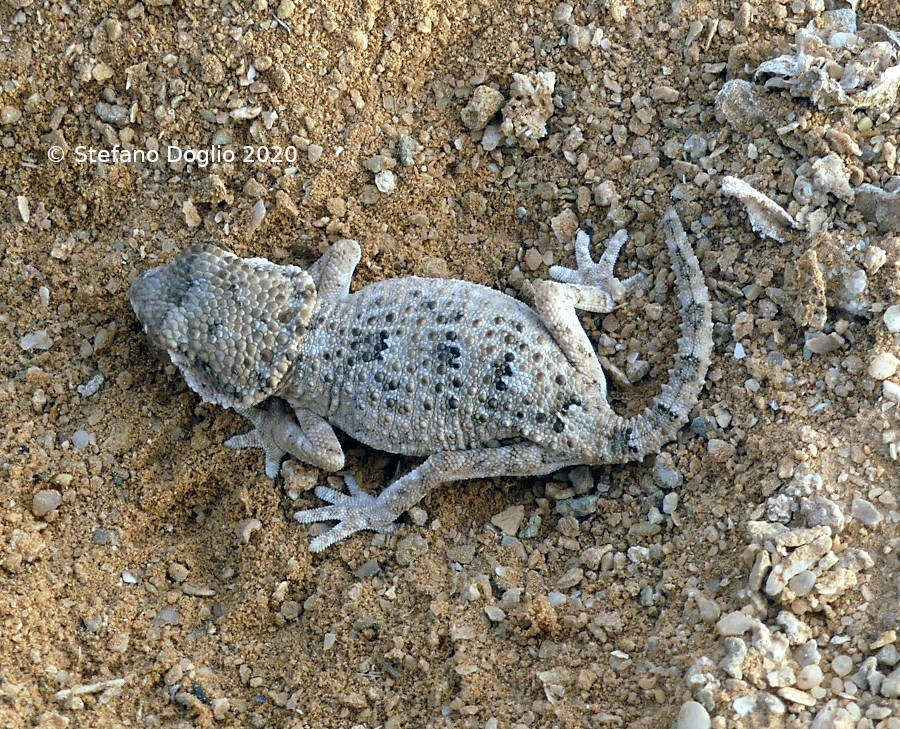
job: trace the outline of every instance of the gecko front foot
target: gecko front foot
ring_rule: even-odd
[[[238,413],[250,420],[255,427],[248,433],[234,436],[225,441],[224,446],[235,450],[258,447],[263,449],[265,454],[265,471],[267,476],[273,479],[279,474],[282,460],[288,453],[295,454],[300,448],[300,444],[303,439],[303,434],[294,414],[277,401],[273,401],[266,410],[258,407],[246,409],[236,409]]]
[[[398,515],[391,512],[379,499],[363,491],[352,476],[344,476],[350,494],[346,494],[327,487],[317,487],[315,494],[332,505],[299,511],[294,514],[294,519],[301,523],[309,523],[335,520],[340,523],[311,540],[310,549],[315,552],[320,552],[336,542],[358,531],[367,529],[384,533],[392,532],[395,528],[395,521]]]

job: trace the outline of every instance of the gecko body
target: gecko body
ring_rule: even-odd
[[[297,512],[298,522],[339,521],[335,527],[311,540],[316,552],[361,529],[390,531],[398,517],[441,483],[472,478],[541,475],[572,465],[628,462],[658,450],[686,422],[702,388],[712,346],[709,296],[697,262],[673,209],[662,219],[683,316],[678,354],[669,380],[646,410],[631,419],[619,416],[608,405],[604,373],[575,311],[612,312],[634,281],[619,282],[612,270],[626,236],[623,230],[612,237],[598,263],[590,258],[590,239],[580,230],[576,239],[577,269],[551,267],[552,281],[535,282],[534,309],[504,293],[466,281],[410,277],[385,280],[350,293],[350,279],[362,253],[356,241],[340,240],[306,271],[257,258],[243,259],[211,244],[190,245],[168,264],[148,271],[135,281],[129,298],[151,341],[166,350],[193,389],[207,401],[235,409],[254,423],[254,430],[225,442],[232,448],[263,447],[268,475],[275,478],[285,453],[330,472],[343,469],[344,457],[333,426],[370,447],[427,459],[374,498],[348,479],[349,495],[323,486],[315,492],[331,505]]]

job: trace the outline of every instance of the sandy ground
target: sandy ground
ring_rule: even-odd
[[[743,207],[718,191],[722,175],[741,176],[802,217],[811,211],[790,194],[802,163],[836,153],[854,185],[890,183],[900,138],[897,103],[883,114],[817,107],[782,90],[764,91],[764,118],[726,122],[714,105],[719,89],[787,47],[796,31],[821,14],[822,3],[603,0],[558,7],[555,2],[233,2],[57,3],[5,0],[0,8],[0,321],[4,333],[0,393],[0,719],[1,727],[658,727],[805,726],[897,729],[899,406],[898,335],[887,330],[885,310],[900,301],[900,239],[833,194],[819,202],[826,223],[819,233],[788,230],[783,244],[754,235]],[[611,399],[620,412],[636,413],[657,390],[672,362],[679,315],[657,221],[673,201],[690,231],[714,300],[716,352],[694,419],[656,460],[535,479],[476,481],[431,494],[391,537],[359,534],[318,556],[307,551],[310,530],[289,517],[317,503],[308,487],[327,478],[294,463],[274,482],[264,477],[260,452],[229,452],[222,442],[247,427],[237,415],[202,403],[173,368],[151,356],[126,296],[133,277],[193,242],[210,239],[239,253],[306,265],[341,235],[359,239],[364,255],[353,285],[409,274],[466,278],[530,299],[530,283],[573,256],[562,223],[574,216],[601,240],[622,226],[631,232],[619,274],[648,273],[648,284],[610,316],[582,317],[601,354],[635,383],[612,380]],[[489,85],[510,100],[514,73],[555,72],[547,135],[498,137],[498,118],[462,121],[476,86]],[[411,464],[344,439],[350,471],[373,492]],[[168,145],[207,150],[214,142],[237,150],[236,161],[203,165],[165,160]],[[94,163],[77,159],[80,144],[98,150],[161,150],[161,161]],[[828,304],[824,353],[804,349],[812,309]],[[897,4],[862,2],[858,18],[900,29]],[[243,161],[243,145],[291,147],[291,159]],[[856,271],[865,271],[866,291],[850,304],[839,290]],[[783,589],[769,585],[785,569],[802,574]],[[55,144],[66,154],[60,163],[47,160]]]

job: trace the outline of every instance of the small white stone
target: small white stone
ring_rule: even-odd
[[[727,636],[739,636],[751,629],[755,625],[757,621],[742,612],[734,611],[723,616],[716,624],[716,628],[720,635]]]
[[[873,504],[866,500],[856,497],[851,504],[851,515],[868,527],[873,527],[882,521],[882,515]]]
[[[520,504],[510,507],[492,516],[491,523],[498,528],[505,534],[511,536],[516,534],[521,524],[524,517],[524,506]]]
[[[900,360],[893,354],[889,352],[877,354],[870,362],[868,369],[869,376],[880,381],[892,377],[900,365]]]
[[[880,691],[883,696],[887,698],[896,698],[900,697],[900,667],[895,669],[883,680]]]
[[[888,329],[888,331],[893,333],[900,332],[900,304],[896,305],[892,305],[886,309],[883,315],[883,319]]]
[[[791,687],[784,687],[778,690],[778,695],[790,702],[810,707],[815,705],[815,700],[810,694]]]
[[[820,667],[816,664],[812,664],[803,667],[798,674],[796,684],[799,689],[804,690],[809,690],[821,684],[824,676]]]
[[[23,222],[28,223],[30,220],[30,205],[27,197],[20,195],[16,197],[17,207],[21,218]]]
[[[890,380],[884,380],[882,386],[882,393],[885,398],[894,402],[900,405],[900,384],[897,383]]]
[[[53,341],[48,334],[46,328],[23,335],[19,340],[19,344],[22,349],[28,351],[32,349],[45,350],[49,349],[52,345]]]
[[[840,677],[848,675],[853,670],[853,662],[848,656],[841,654],[832,659],[831,667],[835,674]]]
[[[323,155],[324,149],[321,145],[315,144],[308,144],[307,151],[307,158],[310,163],[315,163],[319,161]]]
[[[34,494],[32,502],[32,513],[37,517],[42,517],[48,513],[57,509],[62,504],[62,495],[58,490],[54,489],[40,490]]]
[[[676,721],[674,725],[675,729],[709,729],[711,722],[709,715],[705,707],[701,704],[695,701],[686,701],[681,707]]]
[[[385,194],[390,194],[396,189],[396,175],[390,170],[383,170],[375,175],[375,187],[381,192]]]
[[[662,505],[664,514],[670,514],[674,513],[678,505],[679,497],[677,492],[670,492],[664,496]]]

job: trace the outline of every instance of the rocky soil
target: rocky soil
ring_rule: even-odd
[[[900,6],[893,2],[682,0],[340,2],[159,0],[130,3],[1,1],[0,10],[0,416],[0,727],[23,727],[384,727],[539,727],[900,729],[900,505],[900,98]],[[610,375],[610,398],[621,413],[635,413],[650,400],[671,365],[680,318],[658,220],[674,203],[689,232],[711,290],[716,346],[706,388],[689,424],[659,456],[628,466],[581,468],[540,479],[500,479],[447,486],[412,510],[394,535],[359,534],[318,556],[307,551],[310,529],[291,520],[294,510],[318,504],[310,489],[334,478],[291,462],[274,483],[263,475],[261,453],[228,451],[222,442],[247,426],[236,414],[200,403],[172,366],[153,358],[126,299],[131,280],[191,242],[210,240],[240,253],[308,266],[333,239],[353,236],[364,248],[355,286],[398,275],[458,277],[503,289],[525,300],[551,264],[571,265],[575,228],[590,229],[599,243],[623,226],[630,234],[617,273],[646,276],[620,310],[583,319]],[[372,493],[412,464],[343,439],[350,472]]]

